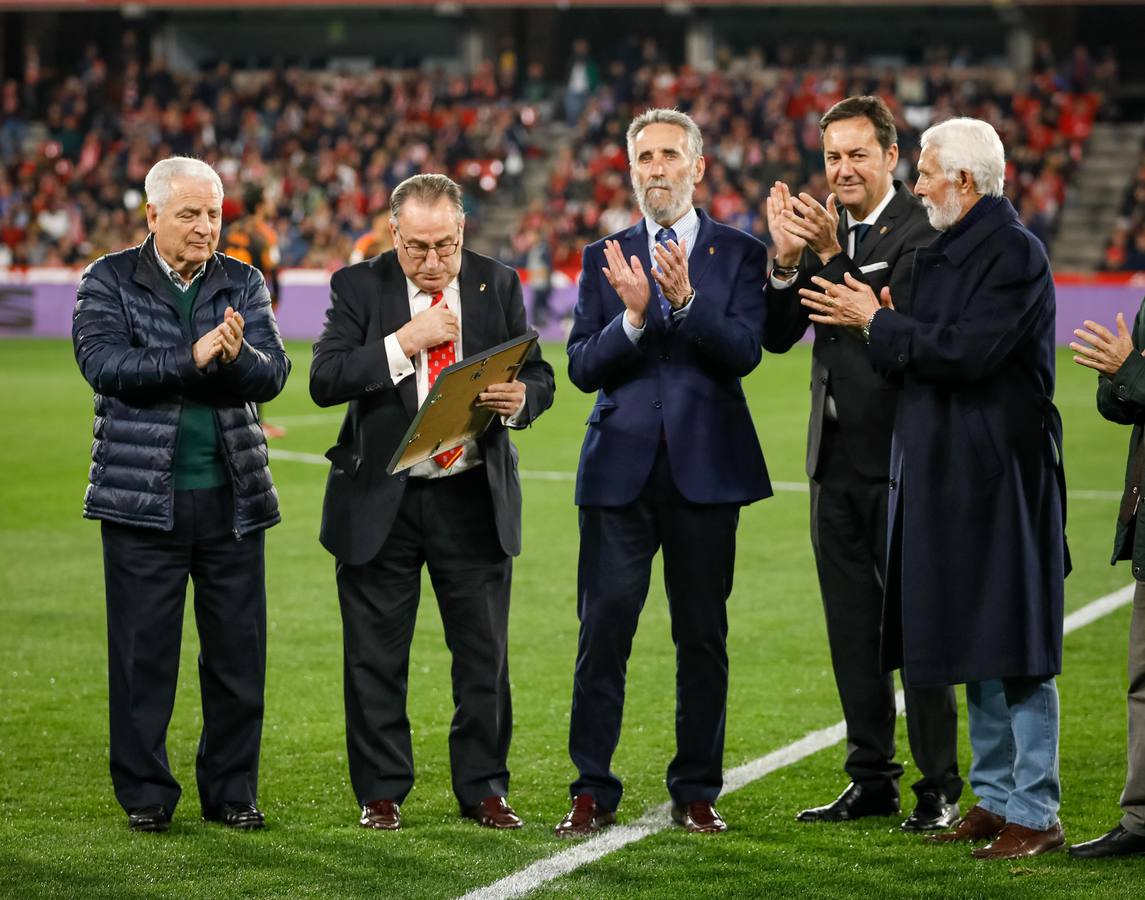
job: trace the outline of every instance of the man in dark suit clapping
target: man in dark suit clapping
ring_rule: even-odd
[[[847,730],[846,770],[852,782],[834,802],[801,811],[796,818],[806,822],[833,822],[898,813],[901,764],[895,761],[895,697],[893,676],[883,670],[880,656],[887,535],[887,507],[891,436],[899,387],[870,364],[865,344],[846,329],[817,323],[812,357],[811,404],[806,468],[811,488],[810,525],[833,665]],[[889,287],[901,312],[911,311],[911,274],[916,248],[930,244],[937,236],[922,205],[893,174],[899,158],[894,116],[878,96],[846,98],[830,109],[820,121],[827,181],[833,193],[824,207],[806,193],[793,198],[784,183],[774,185],[766,206],[777,258],[766,287],[767,315],[763,344],[768,352],[785,353],[802,337],[811,322],[797,292],[815,275],[840,284],[848,273],[878,292]],[[904,831],[930,831],[949,827],[959,816],[957,801],[962,789],[956,758],[957,710],[953,687],[906,687],[906,718],[911,751],[922,776],[914,785],[916,808],[902,826]]]
[[[453,788],[463,814],[490,828],[517,828],[522,823],[507,802],[511,710],[507,655],[507,635],[512,557],[521,551],[521,495],[516,452],[505,429],[526,427],[553,403],[553,371],[534,348],[513,383],[491,385],[479,395],[479,404],[501,414],[479,438],[392,476],[384,470],[440,370],[448,364],[526,333],[520,281],[513,269],[462,248],[464,217],[460,188],[444,175],[417,175],[397,186],[391,196],[393,250],[335,273],[331,282],[332,300],[323,334],[315,346],[309,389],[320,407],[350,402],[337,445],[326,454],[331,460],[320,541],[337,559],[336,574],[343,621],[348,760],[363,827],[392,831],[400,827],[400,806],[413,785],[413,763],[406,697],[409,656],[424,564],[428,569],[453,657],[452,677],[456,707],[449,738]]]
[[[693,190],[704,174],[701,133],[689,116],[674,110],[652,108],[631,122],[627,138],[633,185],[643,217],[640,223],[585,248],[578,303],[568,345],[570,379],[580,390],[597,392],[582,449],[576,488],[581,537],[578,576],[579,635],[568,748],[579,775],[571,786],[572,808],[555,830],[562,837],[584,836],[614,821],[623,786],[610,765],[620,732],[627,661],[657,550],[661,549],[677,660],[676,755],[666,770],[674,820],[691,832],[718,832],[726,828],[714,805],[721,788],[728,669],[726,602],[731,590],[739,509],[772,493],[740,381],[761,359],[763,246],[749,235],[716,222],[692,205]]]

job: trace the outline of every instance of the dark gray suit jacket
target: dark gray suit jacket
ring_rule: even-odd
[[[333,464],[328,478],[320,536],[321,543],[340,561],[359,566],[377,555],[393,524],[409,476],[404,472],[390,476],[384,470],[417,411],[416,383],[412,375],[393,385],[383,339],[410,320],[407,284],[394,250],[337,271],[331,279],[331,303],[322,335],[315,345],[310,375],[310,393],[317,405],[325,407],[350,401],[337,443],[326,454]],[[527,332],[520,280],[513,268],[464,249],[459,278],[462,318],[462,358],[474,355]],[[521,552],[521,497],[516,450],[498,416],[478,440],[493,504],[496,530],[503,551],[510,556]],[[526,384],[526,406],[517,423],[527,425],[551,405],[555,388],[553,371],[535,346],[517,376]]]
[[[816,324],[812,356],[811,401],[806,468],[809,477],[816,477],[827,393],[834,398],[839,421],[841,445],[860,474],[873,479],[888,477],[891,436],[899,387],[872,366],[863,340],[849,329]],[[932,242],[938,234],[930,227],[923,204],[896,180],[895,195],[861,243],[853,260],[843,252],[823,266],[811,250],[804,251],[798,276],[789,288],[777,289],[768,277],[765,290],[767,308],[762,347],[771,353],[784,353],[802,337],[810,323],[809,310],[800,303],[798,288],[813,287],[810,280],[815,274],[840,284],[846,271],[870,285],[877,295],[889,284],[895,308],[909,315],[911,307],[910,280],[915,250]],[[841,211],[839,242],[846,249],[848,238]],[[861,267],[886,265],[863,273]]]

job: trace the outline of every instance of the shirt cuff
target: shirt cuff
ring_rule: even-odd
[[[509,416],[502,416],[501,421],[504,426],[514,428],[524,427],[519,424],[519,420],[526,408],[527,384],[525,385],[526,395],[522,397],[521,405],[513,415]]]
[[[637,328],[631,324],[627,318],[626,313],[622,313],[622,326],[625,334],[634,345],[638,344],[645,330],[643,327]]]
[[[770,274],[770,282],[776,289],[784,289],[789,287],[794,283],[798,276],[798,273],[794,274],[787,279],[784,279],[774,274]]]
[[[385,337],[384,341],[389,367],[389,372],[392,383],[396,386],[400,381],[415,373],[415,368],[410,359],[404,355],[395,332]]]

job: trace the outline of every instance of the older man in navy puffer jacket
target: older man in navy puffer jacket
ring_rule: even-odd
[[[83,515],[102,520],[109,644],[110,763],[114,789],[134,831],[166,831],[181,790],[169,767],[165,739],[175,697],[186,584],[191,579],[201,650],[199,664],[204,724],[195,765],[203,817],[236,828],[262,828],[264,818],[256,803],[265,673],[264,529],[279,521],[278,502],[267,464],[267,448],[255,407],[280,393],[290,370],[262,276],[255,268],[215,252],[219,238],[223,189],[217,173],[202,161],[175,156],[155,164],[146,179],[149,238],[139,246],[100,258],[85,271],[79,286],[73,324],[74,351],[82,373],[95,390],[94,444]]]

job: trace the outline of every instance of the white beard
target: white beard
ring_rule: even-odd
[[[935,204],[928,198],[923,198],[922,202],[926,211],[930,225],[938,231],[947,231],[958,221],[962,212],[962,208],[955,193],[951,191],[944,202],[940,204]]]

